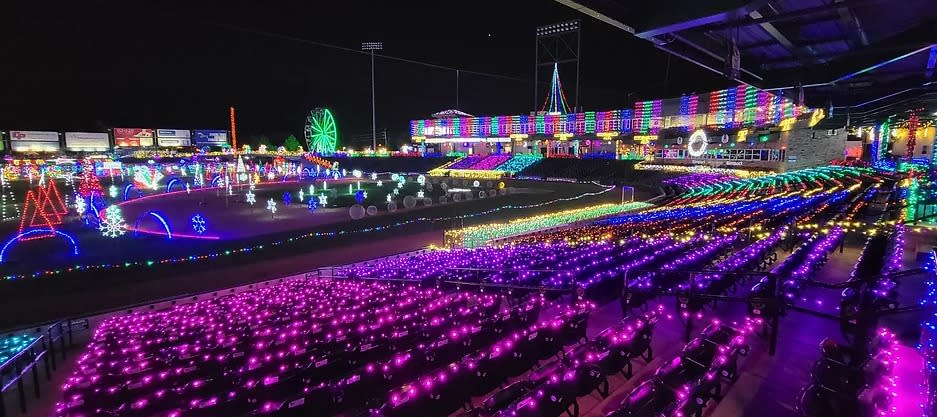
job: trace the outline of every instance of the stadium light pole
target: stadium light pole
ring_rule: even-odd
[[[371,59],[371,83],[372,95],[371,99],[372,103],[372,151],[376,152],[376,106],[375,91],[374,68],[374,51],[381,51],[383,47],[383,42],[363,42],[360,47],[364,51],[369,51]]]

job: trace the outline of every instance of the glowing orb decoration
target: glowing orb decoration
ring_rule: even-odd
[[[362,171],[356,169],[352,171],[352,175],[356,178],[362,178],[363,173],[362,172]]]
[[[398,181],[400,177],[399,174],[395,173],[391,175],[391,180],[396,182],[397,181]]]
[[[104,237],[115,238],[124,234],[126,227],[120,207],[116,205],[111,205],[105,210],[104,219],[99,224],[99,230]]]
[[[271,198],[267,200],[267,207],[265,208],[271,212],[271,214],[275,214],[277,210],[277,204],[275,200]]]
[[[119,192],[118,188],[114,185],[111,185],[108,189],[108,193],[111,198],[115,198],[117,197]]]
[[[480,182],[478,180],[474,180],[472,186],[478,188],[476,187],[480,187]]]
[[[199,214],[195,214],[191,219],[192,228],[194,232],[200,235],[206,231],[207,227],[207,222],[203,216]]]
[[[700,157],[706,152],[708,145],[708,139],[704,131],[701,129],[696,131],[690,136],[687,147],[688,148],[688,152],[691,157]]]
[[[426,177],[422,174],[417,177],[417,183],[421,185],[421,186],[425,184],[426,182]]]

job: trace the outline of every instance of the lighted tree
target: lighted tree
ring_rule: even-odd
[[[103,197],[103,190],[99,180],[92,168],[86,166],[81,175],[79,185],[78,194],[85,197],[90,197],[93,193]]]
[[[292,133],[285,140],[284,145],[285,149],[290,152],[294,152],[303,150],[301,143],[298,140]]]

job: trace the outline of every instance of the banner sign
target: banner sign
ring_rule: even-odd
[[[153,146],[154,142],[154,129],[136,128],[114,128],[113,131],[115,146],[124,147],[142,147]]]
[[[157,129],[156,134],[158,147],[168,147],[191,146],[191,135],[189,130],[175,129]]]
[[[55,152],[60,149],[58,132],[42,131],[10,131],[10,139],[11,147],[14,152]]]
[[[65,132],[65,146],[67,150],[78,151],[105,151],[110,147],[109,142],[109,136],[107,133],[89,132]]]
[[[197,145],[212,145],[217,146],[226,145],[228,142],[228,132],[224,130],[194,130],[192,136],[193,142]]]

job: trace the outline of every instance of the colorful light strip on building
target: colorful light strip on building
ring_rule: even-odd
[[[663,128],[681,128],[692,130],[702,127],[713,127],[728,128],[778,126],[782,120],[800,116],[805,109],[801,106],[795,106],[789,99],[749,86],[742,85],[707,93],[708,105],[699,103],[701,95],[687,95],[672,99],[671,105],[679,108],[677,114],[664,115],[665,100],[661,99],[637,102],[632,109],[562,114],[549,114],[472,117],[415,120],[410,123],[410,137],[419,138],[434,137],[469,138],[504,137],[514,135],[574,135],[581,136],[615,132],[657,135]]]

